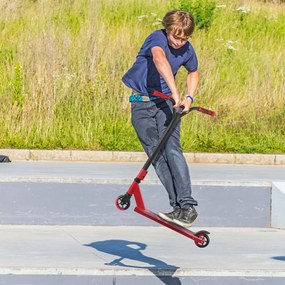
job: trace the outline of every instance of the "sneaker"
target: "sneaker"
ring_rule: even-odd
[[[158,216],[167,221],[172,222],[173,222],[173,220],[179,217],[181,209],[179,208],[175,208],[174,211],[173,211],[169,213],[159,213]]]
[[[194,207],[190,207],[189,209],[181,209],[180,214],[180,215],[173,220],[173,222],[183,227],[190,227],[194,223],[198,216],[198,214]]]

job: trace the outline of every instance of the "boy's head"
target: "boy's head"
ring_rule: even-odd
[[[167,32],[171,32],[174,35],[178,37],[188,39],[192,34],[194,30],[195,26],[194,19],[191,13],[185,11],[179,10],[175,10],[167,12],[162,21],[162,25],[163,25]]]

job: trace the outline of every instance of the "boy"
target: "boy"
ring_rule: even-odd
[[[190,13],[179,10],[174,10],[167,13],[164,17],[162,22],[164,29],[155,31],[148,36],[143,44],[133,65],[122,78],[123,83],[133,91],[130,97],[131,106],[132,122],[139,139],[147,155],[150,156],[171,120],[173,112],[173,108],[177,108],[182,105],[185,106],[183,112],[187,112],[194,100],[193,97],[197,87],[199,79],[197,58],[194,49],[187,39],[192,35],[195,26],[193,17]],[[184,227],[190,227],[194,222],[198,216],[194,206],[197,206],[197,202],[191,195],[191,184],[189,172],[187,164],[182,152],[180,141],[180,121],[153,163],[156,172],[160,180],[168,193],[170,204],[173,208],[173,211],[169,213],[158,213],[161,218],[180,225]],[[182,101],[175,82],[175,76],[178,70],[183,65],[188,72],[186,80],[187,86],[187,97]],[[158,97],[151,96],[154,89],[168,95],[173,99],[174,103],[170,100],[164,100]]]

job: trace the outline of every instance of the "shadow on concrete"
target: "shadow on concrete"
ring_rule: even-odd
[[[276,256],[271,258],[273,259],[281,261],[285,261],[285,256]]]
[[[181,280],[177,277],[173,277],[173,275],[179,267],[174,266],[166,263],[160,260],[145,255],[141,252],[146,249],[147,245],[143,243],[124,240],[106,240],[104,241],[100,241],[85,245],[93,248],[101,252],[107,253],[114,256],[119,257],[108,263],[105,263],[105,265],[112,266],[118,266],[132,268],[136,268],[147,269],[164,283],[167,285],[181,285]],[[136,265],[136,263],[143,263],[148,264],[147,266],[143,265]],[[125,260],[125,263],[122,261]]]

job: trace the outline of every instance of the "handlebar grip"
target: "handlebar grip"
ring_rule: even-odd
[[[185,107],[183,106],[179,106],[179,107],[175,109],[176,113],[178,114],[182,114],[182,110],[183,111]]]
[[[200,107],[198,107],[198,111],[202,113],[207,114],[211,116],[215,116],[216,115],[214,111]]]
[[[163,98],[161,99],[169,100],[171,97],[167,95],[156,90],[153,90],[152,95],[158,97]]]

